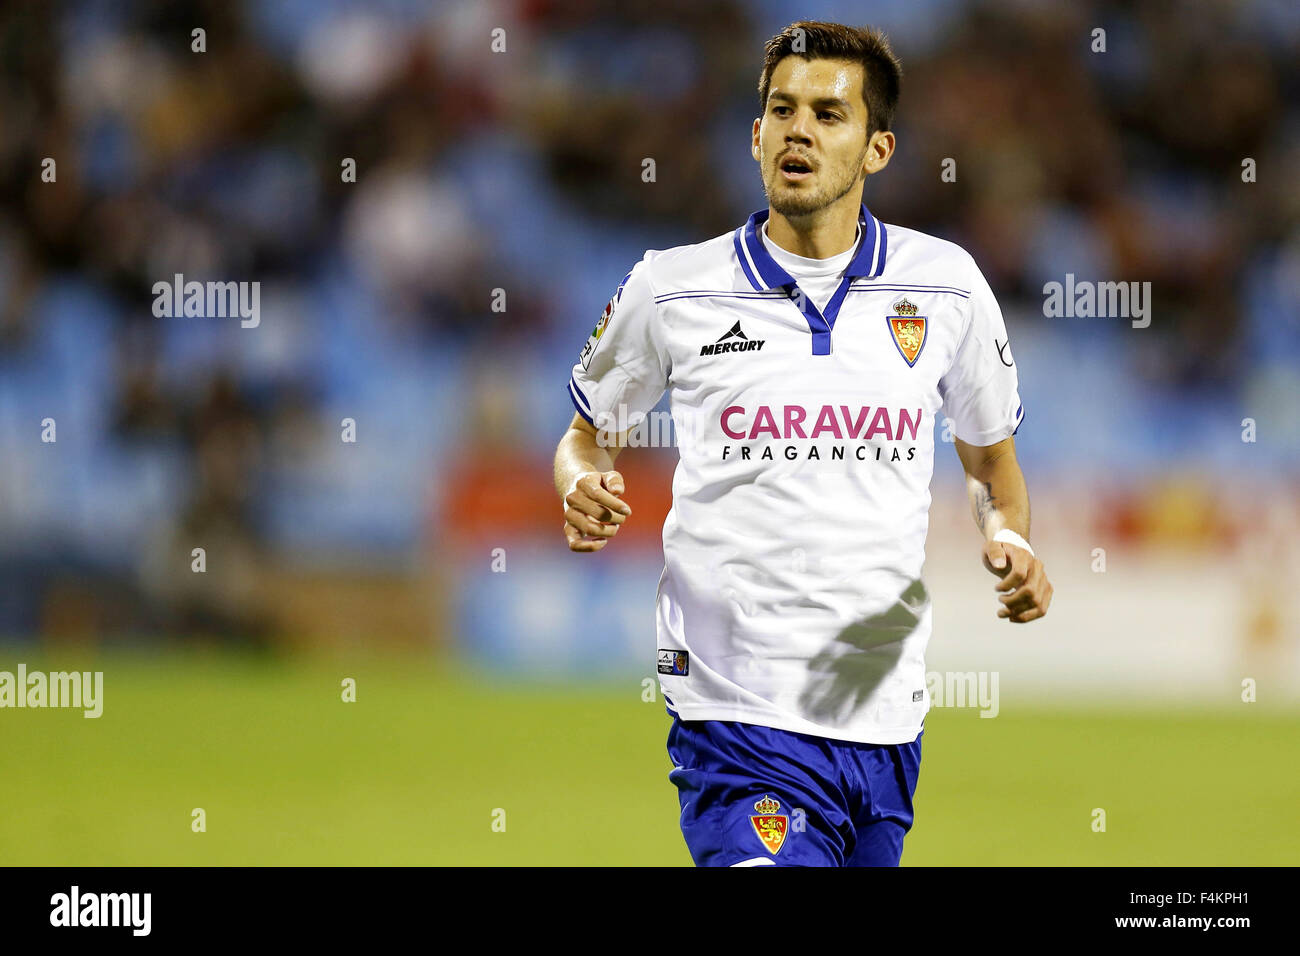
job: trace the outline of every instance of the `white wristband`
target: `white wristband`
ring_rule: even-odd
[[[1034,556],[1033,550],[1025,539],[1016,532],[1007,528],[1003,528],[997,532],[992,540],[1012,544],[1022,548]]]

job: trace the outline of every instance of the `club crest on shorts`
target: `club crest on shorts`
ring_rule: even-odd
[[[749,818],[760,841],[769,852],[774,855],[779,851],[783,844],[788,831],[788,816],[778,813],[782,806],[777,800],[765,794],[763,798],[754,804],[756,814]]]
[[[927,322],[926,317],[916,315],[919,308],[904,297],[893,305],[894,315],[888,316],[887,320],[896,346],[910,367],[914,366],[925,344],[927,331]]]

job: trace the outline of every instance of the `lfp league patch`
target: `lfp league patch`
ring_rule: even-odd
[[[623,290],[631,275],[631,271],[624,278],[602,312],[580,354],[580,361],[584,369],[589,368],[589,364],[600,339],[613,317],[614,312]]]
[[[604,309],[581,352],[580,359],[584,369],[588,368],[592,356],[601,337],[608,325],[613,313],[616,302],[616,297],[612,297]]]
[[[688,676],[689,670],[689,653],[685,651],[666,649],[658,649],[658,664],[657,669],[659,674],[675,676]]]

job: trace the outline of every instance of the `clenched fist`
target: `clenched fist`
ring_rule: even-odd
[[[601,550],[617,532],[620,526],[631,514],[630,506],[619,497],[625,490],[623,477],[618,471],[586,472],[577,476],[563,499],[565,519],[564,532],[571,552],[592,552]]]
[[[985,545],[983,558],[986,569],[1002,579],[995,587],[996,591],[1005,592],[998,597],[1004,606],[997,613],[997,617],[1009,619],[1011,623],[1027,623],[1046,614],[1052,598],[1053,588],[1045,573],[1042,562],[1027,550],[1009,542],[989,541]]]

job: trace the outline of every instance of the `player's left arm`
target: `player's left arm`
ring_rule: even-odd
[[[1027,549],[1011,542],[993,540],[1000,530],[1010,530],[1029,543],[1030,508],[1026,484],[1015,454],[1014,436],[991,445],[977,446],[955,439],[956,449],[966,475],[967,489],[974,519],[984,537],[984,566],[1001,579],[995,588],[1004,607],[997,614],[1013,623],[1026,623],[1046,614],[1052,598],[1053,588],[1039,559]]]

